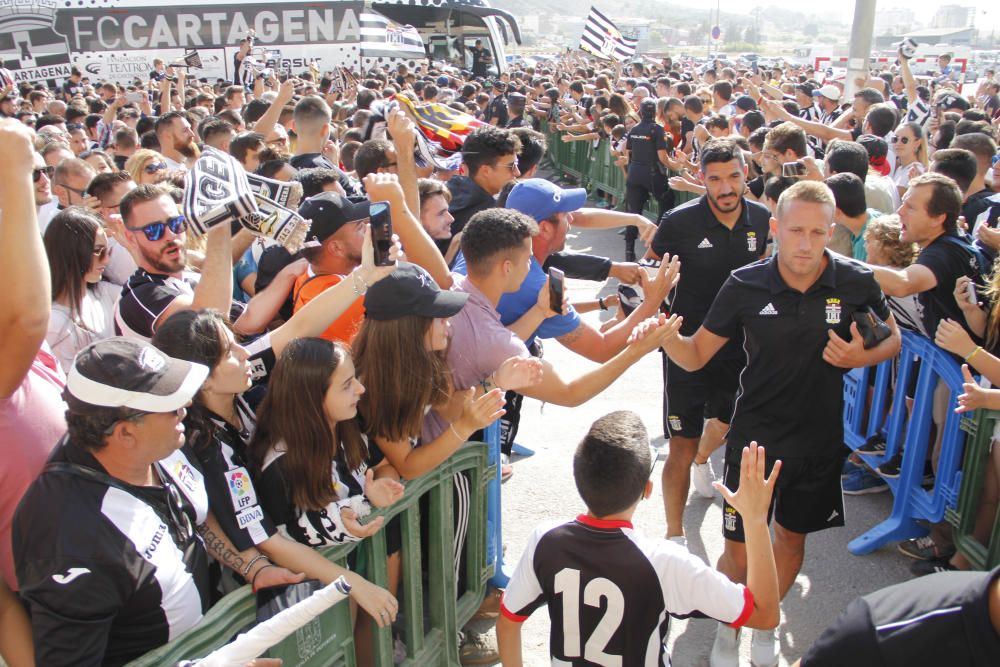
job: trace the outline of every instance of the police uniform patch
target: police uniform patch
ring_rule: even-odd
[[[747,247],[748,251],[753,252],[758,252],[758,241],[756,233],[757,232],[749,231],[746,236]]]

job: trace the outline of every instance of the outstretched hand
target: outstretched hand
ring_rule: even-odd
[[[981,408],[996,409],[1000,404],[1000,390],[984,388],[976,382],[967,364],[963,364],[961,368],[963,377],[963,393],[957,397],[956,413],[970,412]]]
[[[650,300],[659,306],[678,282],[680,278],[681,263],[678,255],[671,256],[667,254],[662,259],[655,276],[649,278],[644,271],[639,274],[641,286],[643,290],[644,300]]]
[[[754,441],[742,449],[740,486],[735,493],[731,491],[720,481],[713,482],[713,486],[722,496],[744,519],[762,518],[766,519],[769,510],[774,487],[782,465],[780,460],[775,461],[770,476],[765,477],[766,463],[765,449]]]
[[[629,336],[628,341],[629,347],[645,354],[661,346],[668,340],[677,334],[683,322],[683,317],[675,314],[668,318],[662,313],[657,316],[646,319],[635,326]]]
[[[507,359],[498,367],[493,376],[495,385],[502,390],[520,389],[538,384],[543,379],[544,367],[540,359],[529,357],[518,357],[514,356]]]
[[[383,508],[390,506],[402,498],[404,494],[404,486],[397,480],[386,477],[374,479],[374,468],[368,468],[365,475],[364,495],[374,507]]]
[[[482,395],[478,399],[474,398],[475,391],[473,387],[465,392],[463,410],[458,422],[471,433],[475,432],[488,426],[505,414],[504,405],[504,393],[502,389],[496,388]]]

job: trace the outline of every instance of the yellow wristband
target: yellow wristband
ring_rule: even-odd
[[[969,355],[964,358],[965,362],[969,362],[978,352],[982,350],[982,346],[977,346]]]

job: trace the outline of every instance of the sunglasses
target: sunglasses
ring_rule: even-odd
[[[93,248],[92,252],[93,256],[97,258],[102,261],[108,256],[109,252],[109,247],[105,245]]]
[[[33,168],[33,182],[37,183],[40,181],[42,174],[45,174],[48,179],[52,180],[54,174],[55,168],[51,166],[47,166],[43,168]]]
[[[184,508],[184,503],[180,493],[169,476],[165,473],[158,471],[161,483],[167,492],[168,500],[167,506],[171,525],[170,529],[178,547],[183,548],[194,536],[195,532],[194,525]]]
[[[168,169],[166,163],[152,163],[147,165],[144,169],[145,173],[152,175],[162,170]]]
[[[170,218],[165,221],[159,221],[140,227],[125,227],[130,231],[137,232],[141,230],[148,240],[154,242],[160,240],[163,236],[167,226],[173,234],[177,235],[186,229],[186,218],[182,215]]]
[[[890,142],[894,144],[896,143],[900,143],[904,145],[908,144],[910,142],[910,138],[904,137],[893,136]]]

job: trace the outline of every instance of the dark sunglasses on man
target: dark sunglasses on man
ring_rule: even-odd
[[[43,168],[33,168],[33,182],[37,183],[40,179],[43,172],[50,181],[53,179],[55,168],[52,166],[47,166]]]
[[[130,231],[136,232],[141,231],[149,241],[154,242],[159,240],[163,237],[165,229],[168,227],[173,234],[177,235],[186,229],[186,219],[182,214],[163,221],[154,222],[141,227],[125,227]]]

